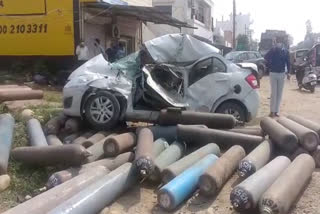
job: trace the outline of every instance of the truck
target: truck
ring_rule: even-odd
[[[265,30],[267,31],[261,34],[261,39],[260,43],[259,48],[260,53],[264,56],[273,46],[273,42],[276,41],[285,44],[285,46],[289,46],[289,35],[285,32],[287,31],[277,30]]]
[[[2,63],[12,62],[12,60],[23,59],[31,60],[34,59],[49,59],[63,61],[69,61],[74,59],[75,53],[75,48],[80,39],[79,30],[79,11],[80,5],[79,0],[20,0],[0,0],[0,58]]]

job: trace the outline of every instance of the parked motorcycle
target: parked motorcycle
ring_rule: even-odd
[[[315,91],[315,89],[317,85],[317,76],[314,71],[312,65],[311,65],[306,61],[301,64],[297,66],[296,75],[298,83],[298,84],[300,90],[304,88],[305,89],[311,91],[313,94]]]

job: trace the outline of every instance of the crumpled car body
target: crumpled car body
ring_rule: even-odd
[[[65,114],[78,117],[82,117],[84,113],[84,105],[90,96],[100,90],[104,90],[116,94],[115,96],[121,100],[121,116],[120,120],[124,120],[126,114],[138,110],[144,110],[157,111],[165,108],[172,107],[205,112],[216,112],[222,104],[229,100],[244,107],[247,121],[256,116],[259,105],[259,94],[252,85],[248,84],[246,78],[251,75],[251,69],[255,69],[247,65],[250,69],[245,69],[227,61],[219,54],[219,50],[214,47],[185,34],[170,34],[144,43],[144,49],[136,53],[130,55],[114,63],[110,64],[104,59],[102,55],[97,56],[86,63],[73,72],[69,78],[68,82],[64,88],[64,110]],[[143,59],[142,55],[146,55],[150,58],[147,60]]]

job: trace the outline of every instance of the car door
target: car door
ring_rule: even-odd
[[[189,73],[186,78],[188,79],[185,94],[185,100],[189,105],[192,110],[200,111],[205,112],[210,112],[214,104],[217,100],[223,96],[227,95],[230,91],[230,73],[227,73],[227,65],[220,59],[216,57],[212,57],[201,61],[195,64],[191,69]]]

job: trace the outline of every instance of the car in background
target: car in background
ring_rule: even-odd
[[[135,121],[137,117],[152,117],[153,113],[168,108],[176,108],[202,112],[224,113],[234,115],[238,120],[249,121],[257,116],[260,101],[257,81],[252,72],[252,66],[244,64],[240,67],[221,56],[216,48],[185,34],[171,34],[151,40],[145,43],[143,48],[139,51],[111,64],[106,61],[102,55],[97,56],[86,63],[73,72],[63,90],[64,100],[64,113],[69,116],[82,117],[95,129],[109,129],[113,127],[120,121]]]
[[[262,55],[258,52],[254,51],[235,51],[228,53],[225,57],[226,59],[233,62],[234,63],[238,64],[239,63],[253,63],[257,65],[258,69],[258,77],[260,80],[267,71],[266,66],[266,62]]]

